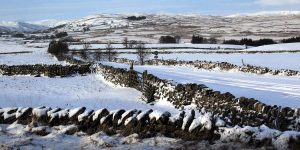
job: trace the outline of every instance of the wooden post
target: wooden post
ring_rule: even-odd
[[[130,65],[130,70],[133,70],[133,60]]]
[[[146,79],[147,77],[147,71],[146,69],[143,73],[142,82],[142,90],[144,88]]]
[[[129,76],[128,85],[129,87],[133,87],[133,80],[134,82],[133,77],[134,79],[133,75],[134,77],[133,63],[132,61],[130,65]]]

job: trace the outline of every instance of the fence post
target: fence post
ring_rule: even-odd
[[[134,62],[131,62],[130,67],[129,74],[128,87],[133,87],[134,83],[133,84],[134,78],[133,80],[134,76],[133,63]]]
[[[133,70],[133,62],[131,62],[130,66],[130,70]]]
[[[147,79],[147,71],[146,69],[143,73],[142,78],[142,90],[144,88],[146,79]]]

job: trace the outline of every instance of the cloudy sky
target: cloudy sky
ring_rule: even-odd
[[[47,19],[72,19],[99,13],[133,13],[137,12],[142,13],[197,13],[211,15],[228,15],[240,13],[252,13],[262,11],[300,11],[300,0],[208,0],[210,1],[204,0],[1,0],[0,11],[0,20],[13,21],[31,21]]]

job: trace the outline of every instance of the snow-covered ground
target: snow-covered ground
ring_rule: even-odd
[[[241,66],[242,65],[242,60],[247,64],[259,66],[268,67],[274,69],[289,69],[296,70],[300,71],[300,53],[258,53],[254,54],[244,53],[235,53],[223,54],[211,53],[207,54],[201,53],[172,53],[170,54],[160,54],[158,55],[159,59],[163,59],[166,60],[171,59],[175,60],[175,59],[179,60],[192,61],[199,60],[214,61],[227,62]],[[118,57],[121,58],[126,58],[134,60],[137,60],[137,55],[135,54],[119,54]],[[148,59],[153,59],[155,55],[151,55]]]
[[[0,38],[0,53],[7,53],[14,52],[31,51],[39,51],[44,50],[40,48],[36,48],[28,47],[25,45],[23,40],[21,39],[12,39]]]
[[[25,44],[22,40],[18,39],[12,40],[13,39],[7,40],[1,38],[0,40],[0,64],[13,65],[35,64],[60,64],[64,65],[69,63],[59,61],[52,56],[48,53],[47,52],[47,47],[48,43],[29,43]],[[25,53],[13,53],[14,52],[27,52]],[[13,54],[1,54],[2,53],[11,53]]]
[[[85,76],[78,76],[66,78],[53,78],[43,77],[21,76],[0,76],[0,87],[1,91],[0,96],[0,107],[34,107],[43,106],[52,107],[69,108],[84,107],[96,110],[100,108],[106,108],[110,110],[121,109],[138,109],[142,110],[151,109],[162,111],[168,111],[172,113],[176,113],[180,110],[176,110],[172,104],[166,101],[161,101],[152,105],[147,104],[140,99],[141,93],[135,89],[119,87],[113,85],[105,81],[101,75],[89,75]]]
[[[194,149],[219,149],[225,146],[234,149],[239,149],[243,146],[238,143],[227,143],[217,142],[213,144],[210,144],[206,141],[186,141],[178,139],[159,136],[144,139],[140,139],[137,134],[133,134],[126,137],[119,134],[114,135],[110,136],[102,132],[96,133],[92,135],[88,135],[82,132],[75,133],[74,135],[66,135],[65,132],[68,128],[69,129],[75,126],[56,126],[52,128],[47,127],[47,131],[50,131],[51,133],[45,136],[41,136],[35,135],[29,132],[29,127],[27,126],[16,124],[10,125],[0,125],[0,149],[10,148],[19,149],[61,149],[92,149],[90,150],[107,149],[109,150],[114,149],[119,150],[130,149],[137,150],[144,149],[149,150],[153,149],[157,150],[170,149],[184,149],[188,147]]]
[[[222,92],[229,92],[239,97],[244,96],[250,98],[255,98],[267,104],[271,105],[275,105],[293,107],[300,108],[300,78],[296,77],[291,77],[260,75],[249,74],[245,73],[233,72],[222,72],[217,70],[213,71],[192,68],[188,67],[172,66],[150,66],[146,65],[144,66],[134,66],[134,69],[141,72],[144,70],[161,78],[175,81],[179,83],[193,83],[204,84],[213,89],[218,90]],[[123,68],[129,68],[129,66],[125,64],[116,63],[108,62],[103,62],[104,64],[109,65],[116,67]]]
[[[300,43],[284,43],[280,44],[275,44],[262,46],[250,48],[245,50],[248,51],[291,51],[300,50]]]
[[[178,148],[183,141],[177,139],[162,137],[157,137],[146,139],[139,139],[137,134],[134,134],[127,137],[124,137],[118,134],[113,136],[109,136],[101,132],[94,134],[90,136],[84,133],[80,132],[73,135],[67,135],[64,133],[66,129],[73,127],[71,126],[58,126],[51,128],[48,127],[48,130],[52,132],[45,136],[39,136],[32,134],[28,132],[29,128],[27,126],[15,124],[10,125],[0,125],[0,147],[4,146],[17,148],[24,149],[42,149],[46,147],[48,149],[105,149],[112,149],[110,148],[119,149],[164,149],[173,147],[174,148]],[[203,142],[202,141],[203,145],[207,142]]]

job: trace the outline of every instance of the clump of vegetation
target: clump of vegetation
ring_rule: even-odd
[[[135,16],[130,16],[125,19],[127,19],[133,21],[137,21],[146,19],[146,16],[137,16],[139,17]]]
[[[60,41],[56,41],[54,40],[50,42],[49,45],[48,49],[48,53],[55,55],[63,54],[64,53],[68,53],[69,51],[68,44],[64,42]]]
[[[166,43],[164,44],[173,43],[179,43],[180,41],[180,37],[178,36],[161,36],[159,40],[159,43]]]

